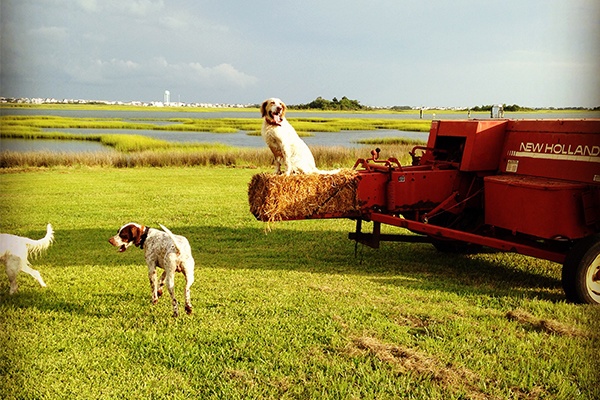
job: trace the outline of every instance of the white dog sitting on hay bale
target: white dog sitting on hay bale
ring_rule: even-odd
[[[311,173],[334,174],[340,170],[326,171],[322,171],[317,168],[315,162],[313,155],[308,147],[285,117],[287,106],[279,98],[269,98],[262,103],[261,108],[261,114],[263,118],[263,122],[261,132],[263,138],[275,157],[276,173],[281,174],[281,166],[285,165],[285,175],[290,175],[296,173],[310,174]]]

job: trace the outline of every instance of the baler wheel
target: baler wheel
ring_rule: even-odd
[[[576,303],[591,304],[600,304],[600,235],[596,235],[583,239],[575,245],[567,255],[562,268],[562,285],[568,300]]]

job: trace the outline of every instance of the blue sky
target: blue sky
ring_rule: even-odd
[[[357,1],[339,0],[305,1],[105,0],[1,0],[0,97],[48,97],[132,101],[161,101],[165,90],[171,91],[171,100],[216,103],[258,103],[268,97],[279,97],[289,104],[307,103],[319,96],[329,99],[345,96],[371,106],[470,106],[499,103],[537,107],[600,106],[600,3],[596,0],[507,0],[501,1],[457,0],[453,1],[385,0]]]

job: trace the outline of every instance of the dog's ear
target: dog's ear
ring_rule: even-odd
[[[133,243],[137,246],[139,246],[142,239],[144,228],[136,225],[132,225],[131,228],[131,232]]]
[[[264,117],[265,117],[267,113],[266,111],[267,105],[269,100],[266,100],[262,103],[261,108],[261,116]]]
[[[120,229],[119,235],[122,241],[127,243],[132,242],[137,245],[141,239],[142,233],[142,229],[134,224],[129,224]]]
[[[119,230],[118,235],[124,243],[125,242],[130,242],[133,240],[133,236],[132,229],[133,225],[127,225],[125,226],[124,226]]]
[[[282,108],[281,115],[282,119],[285,115],[287,108],[286,104],[282,101],[280,101],[281,106]]]

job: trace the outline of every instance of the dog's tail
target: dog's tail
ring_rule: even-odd
[[[28,249],[29,253],[34,255],[38,255],[45,250],[50,246],[54,239],[54,232],[51,224],[47,224],[47,229],[45,237],[41,239],[37,240],[27,239],[25,243]]]
[[[172,239],[177,250],[177,254],[181,254],[181,250],[180,249],[177,241],[174,234],[166,227],[163,225],[159,223],[159,225],[163,231],[167,233],[171,238]]]

